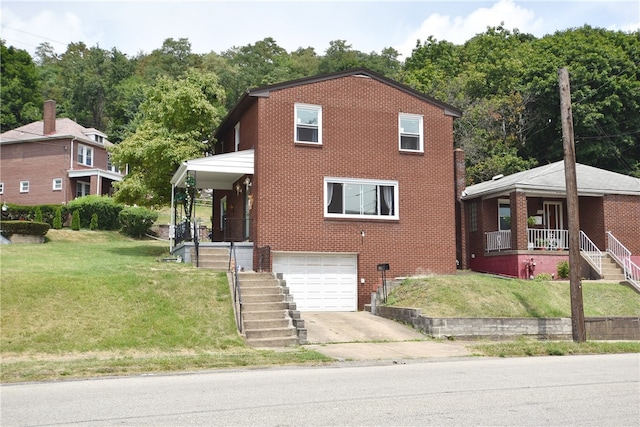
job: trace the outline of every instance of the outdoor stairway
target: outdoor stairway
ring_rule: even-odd
[[[601,278],[605,280],[617,281],[621,282],[625,281],[624,271],[611,257],[608,253],[604,253],[602,259],[602,271]]]
[[[303,322],[295,308],[295,303],[291,302],[288,293],[288,289],[276,278],[270,273],[264,273],[245,272],[239,274],[239,284],[242,301],[243,330],[248,344],[255,347],[286,347],[300,344],[299,332],[304,330],[304,340],[306,340],[306,331],[303,327]]]
[[[221,271],[227,271],[229,266],[229,248],[221,248],[201,246],[199,248],[198,267],[203,268]],[[196,255],[195,248],[191,247],[190,250],[190,254],[193,265],[196,265]]]

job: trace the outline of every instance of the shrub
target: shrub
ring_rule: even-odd
[[[123,209],[122,205],[116,203],[111,197],[107,196],[90,195],[90,196],[81,197],[69,202],[68,207],[71,211],[79,210],[81,228],[90,228],[91,218],[94,213],[100,218],[99,229],[106,230],[118,230],[120,227],[119,216],[119,212]]]
[[[80,214],[78,210],[74,210],[72,215],[71,228],[72,230],[76,231],[80,230]]]
[[[98,217],[97,213],[93,213],[91,217],[91,219],[89,227],[90,230],[97,230],[98,228]]]
[[[37,222],[44,222],[52,226],[55,218],[56,212],[59,208],[61,211],[61,218],[64,218],[70,211],[66,206],[57,204],[51,205],[26,206],[11,204],[7,204],[8,210],[3,213],[3,218],[9,220],[35,220],[39,218],[37,211],[40,210],[41,214],[41,221]]]
[[[2,221],[1,224],[2,234],[6,236],[10,236],[14,234],[21,234],[38,236],[42,236],[46,235],[50,227],[48,223],[29,221],[18,221],[10,220],[8,221]]]
[[[551,274],[545,273],[540,273],[535,276],[535,280],[538,281],[549,281],[553,280]]]
[[[569,277],[570,270],[569,263],[566,261],[560,261],[557,265],[557,267],[558,277],[561,278],[565,279]]]
[[[35,213],[34,218],[35,216],[35,222],[43,222],[43,217],[42,210],[40,206],[37,206],[35,209]]]
[[[123,232],[128,235],[134,237],[141,237],[148,233],[150,229],[158,218],[158,213],[141,207],[128,207],[120,211],[119,216],[119,221]]]
[[[53,228],[58,230],[62,229],[63,225],[62,220],[62,209],[58,207],[55,211],[55,213],[53,221]]]

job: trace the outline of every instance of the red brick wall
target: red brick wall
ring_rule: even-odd
[[[4,192],[0,197],[3,201],[22,205],[49,204],[58,204],[69,200],[69,195],[65,194],[68,190],[68,183],[66,178],[69,167],[69,139],[60,141],[43,141],[3,145],[1,152],[1,174],[0,179],[4,184]],[[63,190],[53,191],[52,186],[54,178],[63,178]],[[29,181],[29,193],[20,193],[20,181]]]
[[[640,255],[640,196],[612,195],[606,195],[603,200],[604,220],[604,227],[605,231],[609,231],[635,256]]]
[[[0,200],[21,205],[52,204],[65,203],[75,198],[76,191],[75,184],[76,180],[68,180],[70,161],[71,142],[69,138],[61,140],[37,141],[3,145],[0,157],[0,181],[4,183],[4,192],[0,196]],[[73,170],[90,169],[107,169],[107,151],[103,148],[74,141],[73,146]],[[86,166],[77,164],[77,152],[79,144],[93,147],[93,166]],[[79,178],[79,180],[91,183],[91,194],[96,194],[97,188],[97,176]],[[109,179],[103,178],[101,184],[101,194],[108,194],[111,188]],[[57,178],[61,178],[63,182],[63,190],[53,190],[53,180]],[[29,193],[20,193],[20,181],[29,181]]]
[[[269,245],[273,251],[357,252],[359,276],[365,279],[365,286],[359,285],[359,307],[370,301],[370,294],[376,287],[379,277],[376,265],[383,262],[390,263],[389,278],[430,272],[444,274],[454,273],[456,268],[452,118],[444,115],[443,110],[373,79],[353,76],[273,91],[268,98],[258,98],[259,124],[255,145],[254,208],[251,213],[253,221],[259,227],[252,236],[256,247]],[[327,177],[397,180],[399,195],[399,220],[324,219],[323,180]],[[322,146],[307,146],[294,144],[294,102],[322,105]],[[398,151],[398,116],[400,112],[424,115],[424,154],[405,154]],[[249,124],[241,123],[242,144],[252,138]]]

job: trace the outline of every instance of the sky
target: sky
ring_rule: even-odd
[[[323,55],[332,40],[343,40],[355,50],[380,53],[385,47],[392,47],[401,53],[401,60],[409,57],[418,40],[424,41],[429,37],[461,44],[491,26],[500,25],[539,37],[559,31],[588,25],[611,30],[640,31],[640,1],[636,0],[528,0],[451,0],[447,1],[427,0],[399,1],[358,0],[346,1],[257,1],[206,0],[194,1],[118,1],[57,1],[1,0],[0,5],[0,37],[10,46],[26,50],[33,55],[38,45],[48,41],[58,54],[64,53],[69,42],[84,42],[88,47],[98,46],[103,49],[115,48],[130,56],[153,51],[161,47],[165,39],[188,38],[193,53],[223,52],[229,49],[254,43],[271,36],[279,46],[291,52],[299,48],[313,47],[318,55]]]

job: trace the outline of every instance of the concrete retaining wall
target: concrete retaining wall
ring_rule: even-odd
[[[428,335],[438,338],[481,339],[508,340],[523,336],[539,339],[560,340],[572,340],[572,326],[570,318],[431,318],[422,316],[421,309],[381,306],[376,306],[374,314],[408,324]],[[585,318],[585,327],[588,340],[640,340],[640,317],[603,317],[601,318]]]

